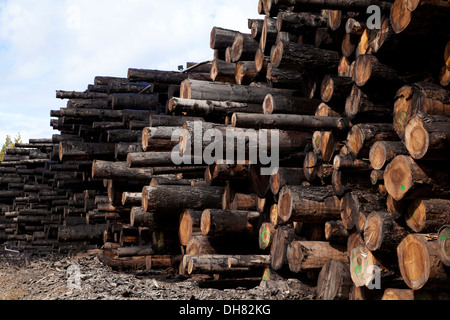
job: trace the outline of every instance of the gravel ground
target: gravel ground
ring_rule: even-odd
[[[177,275],[174,271],[136,272],[118,272],[103,264],[95,253],[85,254],[71,257],[52,253],[13,253],[0,250],[0,300],[313,300],[315,295],[315,288],[297,279],[291,279],[279,281],[264,281],[252,288],[215,289],[201,287],[196,281]]]

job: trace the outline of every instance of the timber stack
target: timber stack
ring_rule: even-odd
[[[56,242],[100,246],[104,263],[118,269],[172,269],[188,278],[207,283],[237,285],[294,277],[313,282],[317,288],[317,299],[450,299],[450,172],[448,168],[450,132],[449,52],[450,8],[448,1],[414,0],[367,1],[303,0],[260,0],[257,7],[262,19],[249,19],[247,33],[216,27],[211,30],[210,44],[213,54],[211,61],[188,64],[183,72],[162,71],[130,68],[125,78],[97,77],[85,92],[57,91],[57,98],[68,99],[67,107],[51,112],[51,127],[61,132],[49,142],[43,173],[34,185],[47,184],[52,195],[62,197],[22,206],[25,197],[30,202],[46,188],[26,192],[25,186],[10,185],[17,194],[5,193],[2,211],[5,216],[32,216],[30,209],[43,210],[38,232],[57,213]],[[16,178],[25,163],[16,163],[13,170],[5,164],[1,177]],[[374,29],[367,8],[375,4],[382,14]],[[7,183],[27,184],[22,178]],[[270,171],[273,161],[278,162],[277,170]],[[5,236],[11,225],[5,224]],[[20,239],[8,236],[8,241]]]

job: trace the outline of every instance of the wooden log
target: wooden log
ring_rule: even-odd
[[[127,77],[130,82],[146,82],[150,83],[171,84],[180,84],[184,80],[188,78],[188,75],[184,73],[169,71],[151,70],[137,69],[129,68]]]
[[[121,247],[117,248],[117,256],[120,258],[124,257],[143,256],[153,255],[155,252],[153,246],[135,246],[131,247]]]
[[[404,238],[397,248],[398,263],[402,277],[407,286],[414,290],[418,290],[422,288],[426,285],[431,285],[433,281],[443,285],[448,282],[448,276],[445,269],[444,264],[440,261],[438,251],[438,241],[433,237],[430,238],[423,234],[413,233]]]
[[[114,158],[114,144],[102,143],[88,143],[76,141],[62,141],[59,146],[59,155],[60,161],[75,160],[86,160],[101,159],[106,160]]]
[[[264,114],[283,114],[310,115],[314,115],[318,107],[322,102],[316,99],[311,99],[300,97],[288,97],[276,95],[268,94],[265,98],[263,104],[263,108]]]
[[[414,232],[423,233],[438,232],[443,225],[450,223],[450,200],[444,199],[430,199],[426,198],[420,199],[420,198],[413,201],[406,210],[404,215],[406,223]]]
[[[152,168],[129,168],[126,162],[113,162],[97,160],[94,160],[92,167],[92,177],[95,179],[113,179],[119,181],[133,181],[145,183],[149,183],[153,177],[153,172]]]
[[[201,222],[201,231],[204,236],[231,236],[236,234],[243,235],[254,235],[256,234],[254,226],[260,215],[259,212],[253,212],[238,210],[221,210],[207,209],[203,211]]]
[[[277,32],[278,34],[277,25],[277,19],[272,18],[272,17],[267,16],[264,18],[263,27],[261,33],[261,37],[260,39],[259,46],[266,55],[270,55],[271,47],[274,45],[277,38]]]
[[[150,110],[156,108],[159,102],[158,98],[158,94],[111,94],[111,102],[113,110],[133,109],[138,110]]]
[[[228,268],[250,268],[256,270],[263,269],[270,266],[270,255],[228,255]]]
[[[448,196],[448,172],[442,168],[437,167],[431,168],[426,166],[422,163],[418,163],[409,156],[400,155],[393,159],[386,168],[384,175],[385,186],[389,194],[396,200],[416,198],[422,195],[433,194],[435,197]]]
[[[350,263],[350,271],[352,279],[356,287],[361,287],[365,286],[371,288],[368,286],[380,284],[378,281],[385,285],[389,280],[397,278],[397,270],[391,266],[385,266],[364,244],[360,244],[353,248],[349,257]],[[381,278],[377,278],[378,274]]]
[[[222,60],[215,59],[212,63],[212,65],[210,73],[211,79],[214,81],[227,82],[234,83],[235,79],[236,63],[231,62],[227,62]]]
[[[237,84],[246,85],[248,85],[255,81],[257,81],[262,78],[258,71],[257,70],[256,65],[254,61],[239,61],[236,63],[235,74],[235,80]]]
[[[235,63],[239,61],[248,61],[253,60],[256,52],[259,45],[257,41],[250,35],[252,34],[237,33],[231,46],[231,63]]]
[[[348,152],[354,159],[359,158],[369,158],[370,153],[370,149],[375,142],[380,141],[397,141],[399,140],[398,136],[394,130],[394,128],[391,124],[377,123],[378,124],[372,123],[374,124],[359,124],[352,127],[349,132],[346,141],[346,145]]]
[[[151,212],[175,214],[180,214],[184,208],[189,208],[195,210],[204,210],[208,208],[212,209],[221,207],[221,201],[223,190],[221,187],[193,187],[187,188],[184,186],[158,186],[156,187],[144,187],[142,194],[142,205],[145,211]]]
[[[180,94],[180,98],[189,99],[205,100],[224,101],[230,101],[257,104],[262,104],[266,95],[270,93],[291,96],[299,92],[294,90],[286,89],[269,88],[265,87],[249,86],[217,82],[208,82],[192,80],[187,80],[182,83]]]
[[[396,90],[395,87],[400,88],[402,83],[399,79],[398,73],[393,69],[379,62],[377,58],[373,55],[367,54],[361,54],[356,58],[354,78],[356,84],[360,87],[378,87],[382,86],[388,90]],[[392,86],[394,88],[388,88]]]
[[[309,72],[307,71],[333,74],[337,68],[340,59],[339,54],[335,51],[321,49],[311,45],[293,43],[293,42],[280,41],[277,44],[271,55],[271,61],[275,68],[296,70],[302,72]]]
[[[315,223],[320,223],[329,220],[337,220],[340,216],[340,202],[331,189],[323,187],[285,186],[279,193],[278,210],[280,218],[285,222],[292,221]]]
[[[353,282],[352,282],[348,263],[340,261],[329,259],[323,266],[318,276],[316,294],[318,300],[348,300]]]
[[[261,226],[259,230],[259,234],[258,239],[259,247],[261,250],[265,250],[269,248],[270,248],[275,231],[275,225],[271,223],[266,222],[261,224]]]
[[[317,271],[323,268],[324,264],[330,259],[343,262],[347,262],[346,248],[335,244],[331,245],[329,242],[321,241],[292,241],[287,248],[287,257],[289,265],[289,269],[294,273],[310,271]]]
[[[142,130],[142,149],[146,152],[154,151],[165,152],[171,152],[177,146],[178,142],[176,139],[181,134],[182,128],[178,126],[168,127],[147,127]],[[174,140],[171,139],[174,138]]]
[[[212,116],[218,115],[223,116],[231,114],[235,112],[258,113],[262,113],[261,104],[251,104],[239,102],[225,101],[200,100],[190,99],[172,98],[169,102],[169,111],[179,113],[186,113],[190,115],[203,117]]]
[[[397,223],[390,214],[384,211],[375,211],[368,215],[364,227],[364,236],[366,247],[372,251],[379,251],[390,252],[400,244],[400,242],[410,233]]]
[[[384,209],[384,205],[382,197],[378,194],[361,191],[352,191],[345,194],[342,200],[340,210],[340,214],[341,220],[343,224],[347,230],[351,230],[355,227],[358,232],[363,232],[366,219],[373,211],[381,211]]]
[[[143,151],[142,146],[142,142],[120,142],[115,144],[115,157],[116,161],[126,161],[127,159],[128,154],[133,153],[141,152]]]
[[[375,170],[380,170],[384,168],[388,163],[398,155],[403,155],[407,154],[407,150],[403,142],[399,141],[376,141],[372,146],[370,150],[369,157],[371,165]]]
[[[104,129],[107,130],[107,136],[106,140],[108,143],[127,142],[131,143],[140,141],[141,137],[141,130],[118,129],[117,129]]]
[[[348,240],[349,234],[348,230],[346,228],[341,220],[336,220],[334,221],[327,221],[324,228],[326,241],[327,240],[332,242],[336,241],[337,242],[345,242]]]
[[[303,168],[279,168],[278,172],[270,177],[270,188],[273,194],[277,195],[284,186],[289,185],[301,185],[302,182],[306,181],[306,179]]]
[[[276,270],[280,270],[288,266],[287,254],[287,250],[289,245],[293,241],[295,236],[294,231],[292,226],[280,226],[275,229],[275,233],[273,237],[272,244],[270,248],[271,264],[272,269]]]
[[[235,39],[235,36],[240,32],[234,30],[226,29],[218,27],[213,27],[210,34],[210,48],[213,49],[224,50],[232,45]]]
[[[245,128],[266,129],[294,130],[309,129],[329,129],[340,130],[342,131],[348,129],[349,123],[346,118],[330,117],[321,117],[297,115],[279,114],[266,114],[262,115],[241,113],[234,113],[232,117],[232,123],[233,127]]]
[[[198,211],[186,209],[180,216],[179,233],[180,245],[186,246],[192,235],[201,231],[200,227],[201,225],[201,220],[203,211]]]
[[[390,122],[392,118],[392,109],[389,104],[383,97],[367,94],[364,88],[359,87],[355,84],[352,88],[350,93],[345,103],[345,115],[355,123],[362,122]]]
[[[128,207],[136,206],[141,204],[142,195],[141,193],[137,193],[125,192],[122,195],[122,205]]]
[[[418,1],[396,0],[392,6],[390,17],[392,27],[396,34],[401,34],[426,35],[432,32],[443,35],[447,35],[447,33],[440,28],[448,28],[448,22],[445,18],[449,11],[448,4],[438,1],[431,2],[431,6],[430,3]]]
[[[307,10],[319,11],[323,9],[340,10],[348,11],[353,12],[365,12],[370,5],[374,4],[379,6],[382,11],[390,10],[392,4],[387,1],[372,1],[364,0],[350,1],[346,1],[330,0],[332,1],[324,0],[277,0],[278,4],[282,4],[288,6],[294,6],[296,10],[309,11]]]
[[[450,266],[450,227],[447,225],[445,225],[439,230],[438,235],[438,252],[440,260],[446,267]]]
[[[104,93],[87,92],[65,91],[59,90],[57,91],[56,92],[56,98],[59,99],[101,99],[106,98],[109,96],[108,95]]]
[[[277,29],[279,33],[283,31],[295,34],[304,34],[311,29],[315,29],[327,26],[327,21],[325,17],[320,15],[303,12],[279,12],[277,18]]]
[[[352,78],[348,77],[343,77],[332,75],[326,75],[323,79],[321,85],[321,95],[322,101],[326,103],[330,106],[335,110],[339,110],[338,113],[343,113],[342,105],[345,105],[345,102],[350,93],[353,86],[353,82]]]
[[[301,91],[303,96],[307,98],[311,98],[315,92],[315,82],[307,76],[295,70],[287,69],[282,69],[274,67],[273,63],[268,63],[267,68],[265,73],[267,82],[271,87],[275,88],[279,88],[297,90]]]
[[[449,92],[440,86],[429,82],[418,82],[411,85],[404,86],[398,90],[395,96],[394,111],[394,128],[401,139],[404,140],[405,128],[412,116],[418,113],[423,113],[431,115],[450,115],[450,96]]]
[[[97,224],[99,225],[91,225],[69,226],[68,227],[60,226],[58,228],[58,242],[63,242],[86,241],[94,241],[103,239],[103,231],[106,230],[106,225]]]
[[[448,117],[431,116],[422,114],[411,117],[405,128],[405,135],[404,139],[406,147],[412,157],[417,160],[421,159],[426,160],[448,160],[450,156],[448,149],[450,138],[450,118]]]
[[[364,171],[368,171],[373,169],[369,161],[359,159],[355,159],[350,155],[346,154],[348,155],[339,154],[334,157],[333,162],[333,167],[335,170],[339,170],[343,171],[348,170],[363,172]]]

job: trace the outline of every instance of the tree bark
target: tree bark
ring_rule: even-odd
[[[111,162],[98,160],[94,160],[92,168],[92,177],[95,179],[113,179],[119,181],[133,181],[145,183],[149,183],[153,177],[153,168],[129,168],[125,162]]]
[[[242,235],[249,235],[251,236],[256,234],[254,224],[259,218],[260,213],[256,212],[234,210],[220,210],[208,209],[202,212],[201,225],[202,234],[206,236],[232,236],[237,234]]]

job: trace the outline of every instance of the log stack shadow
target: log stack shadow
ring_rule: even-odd
[[[318,300],[398,299],[449,299],[449,250],[450,200],[449,177],[450,97],[448,87],[448,25],[450,8],[447,2],[401,0],[378,2],[382,13],[379,29],[368,28],[367,1],[258,1],[258,9],[263,18],[248,21],[249,33],[215,27],[211,30],[210,47],[214,52],[212,62],[188,63],[183,73],[130,68],[125,78],[97,76],[84,92],[57,91],[57,98],[68,100],[66,107],[51,112],[51,126],[60,133],[50,139],[36,140],[9,151],[1,166],[2,231],[0,236],[8,247],[71,251],[101,248],[101,259],[116,269],[171,270],[187,278],[212,285],[235,286],[269,280],[297,278],[316,284]],[[279,169],[267,176],[268,161],[248,161],[252,152],[260,156],[262,146],[278,155]],[[211,142],[224,141],[231,132],[240,144],[228,154],[222,145],[211,146]],[[263,146],[262,134],[278,134],[280,144]],[[225,161],[206,162],[204,155],[222,155]],[[236,153],[241,146],[246,159],[224,158]]]

